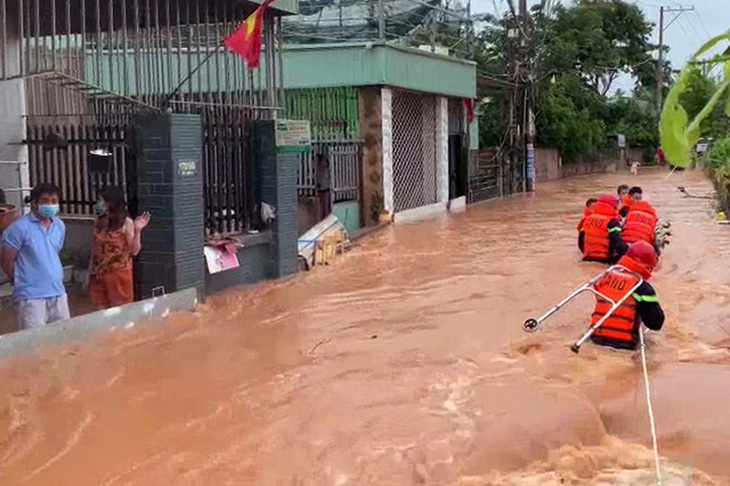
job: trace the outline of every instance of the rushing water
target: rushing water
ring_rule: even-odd
[[[710,201],[684,198],[676,187],[705,195],[712,187],[700,174],[656,171],[634,177],[615,175],[574,179],[540,186],[537,194],[481,204],[452,217],[390,228],[370,238],[330,266],[289,280],[215,297],[193,314],[171,316],[162,324],[106,333],[84,343],[43,350],[35,356],[0,363],[0,484],[112,484],[319,485],[655,484],[653,459],[640,362],[635,353],[606,350],[587,344],[577,357],[567,346],[585,330],[592,303],[587,296],[553,318],[537,334],[525,335],[520,326],[526,317],[538,315],[601,269],[601,265],[580,263],[574,228],[586,197],[613,190],[623,181],[643,185],[646,196],[673,225],[673,237],[654,282],[669,318],[664,330],[649,337],[649,364],[665,484],[730,484],[730,419],[726,410],[730,397],[730,269],[730,228],[714,224]]]

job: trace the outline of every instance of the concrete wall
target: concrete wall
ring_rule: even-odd
[[[333,214],[338,218],[350,235],[354,234],[359,231],[361,227],[360,214],[360,205],[358,201],[348,201],[333,204]]]
[[[0,81],[0,162],[21,162],[22,165],[0,163],[0,188],[16,188],[29,186],[28,165],[28,153],[27,146],[20,145],[25,136],[26,97],[24,83],[21,79],[10,81]],[[7,42],[3,47],[7,70],[4,74],[8,77],[18,75],[20,70],[20,39],[15,22],[7,22]],[[22,194],[18,192],[6,192],[7,202],[11,204],[20,205],[22,200]],[[16,7],[12,1],[8,7],[8,18],[17,18]]]
[[[141,324],[158,324],[165,321],[150,319],[156,317],[165,317],[171,313],[193,311],[198,304],[197,293],[193,288],[183,291],[144,301],[83,315],[55,325],[5,334],[0,341],[0,359],[30,353],[41,347],[55,345],[81,340],[94,333],[114,331],[118,332],[129,329]]]
[[[248,284],[253,284],[266,279],[272,278],[273,260],[273,236],[271,231],[266,231],[256,235],[249,235],[243,241],[243,247],[238,250],[237,255],[240,267],[215,274],[206,273],[206,292],[210,294],[222,291],[226,289]]]
[[[69,250],[87,255],[91,254],[94,220],[90,218],[80,219],[82,218],[63,218],[66,228],[66,237],[64,250]],[[145,236],[143,236],[143,246],[145,242]]]
[[[626,149],[626,158],[629,164],[635,161],[637,161],[642,164],[645,164],[647,161],[647,157],[649,154],[649,149],[645,148],[635,147],[631,147]]]
[[[544,148],[537,148],[535,154],[536,182],[545,182],[558,179],[561,177],[561,161],[559,153],[556,149]]]
[[[615,172],[624,168],[624,164],[620,156],[600,160],[591,162],[562,164],[561,159],[557,150],[549,148],[538,148],[536,151],[536,182],[545,182],[563,178],[598,173]],[[638,151],[638,155],[644,152]]]
[[[564,164],[561,168],[561,178],[565,178],[570,177],[600,173],[605,173],[616,172],[623,167],[619,159],[606,159],[595,162],[585,163],[578,163]]]

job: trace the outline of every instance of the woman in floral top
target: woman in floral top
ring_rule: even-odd
[[[133,302],[134,298],[132,257],[137,256],[141,248],[141,233],[150,221],[150,213],[145,213],[133,220],[129,216],[126,206],[124,192],[120,187],[108,187],[102,192],[100,201],[95,205],[98,216],[94,227],[92,257],[89,281],[89,292],[92,302],[100,309],[115,307]]]

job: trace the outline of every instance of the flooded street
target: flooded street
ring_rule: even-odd
[[[650,334],[648,356],[665,484],[730,484],[730,419],[725,408],[730,399],[730,228],[715,224],[710,201],[682,197],[676,186],[701,195],[712,191],[703,175],[647,170],[638,177],[611,175],[572,179],[539,186],[537,194],[481,204],[453,217],[389,228],[369,238],[332,265],[292,279],[213,297],[194,314],[172,316],[160,325],[106,333],[84,343],[44,350],[35,356],[0,363],[0,484],[115,484],[316,485],[656,484],[639,355],[586,345],[578,357],[567,348],[586,328],[593,301],[587,296],[546,323],[540,332],[528,336],[521,328],[525,318],[539,315],[603,267],[580,262],[575,229],[585,199],[625,182],[643,186],[645,196],[673,226],[673,236],[654,283],[668,317],[663,332]]]

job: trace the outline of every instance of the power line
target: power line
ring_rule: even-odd
[[[701,15],[700,15],[698,10],[695,10],[694,12],[699,22],[701,27],[705,33],[708,39],[712,37],[708,30],[704,21],[703,20]]]

